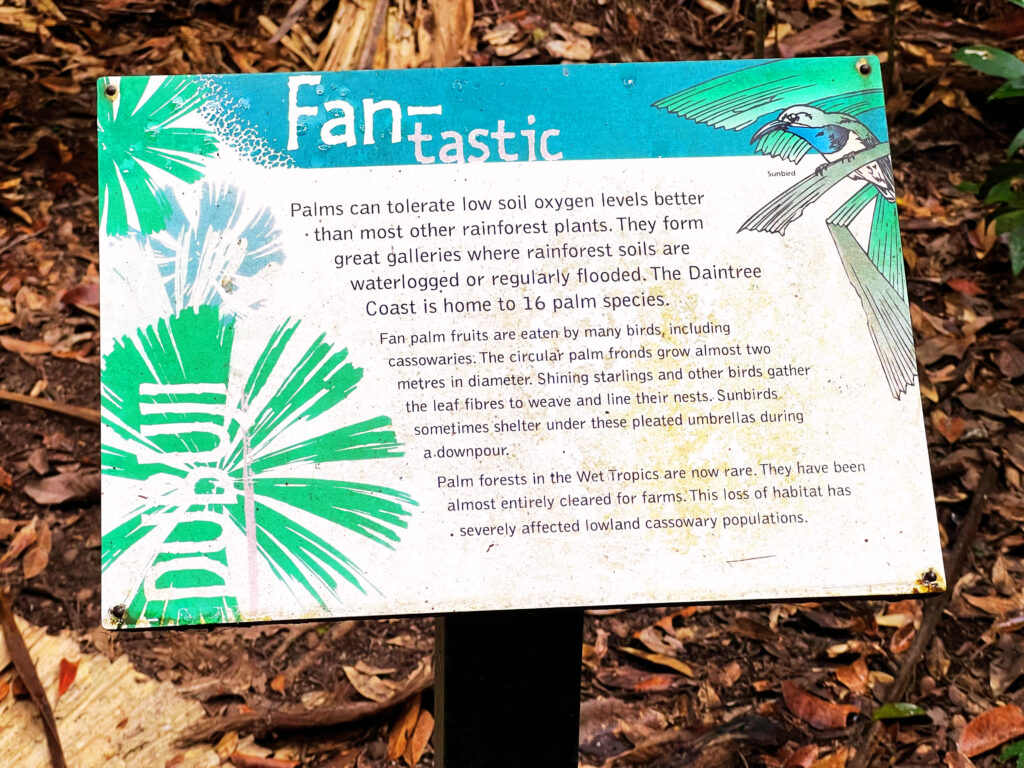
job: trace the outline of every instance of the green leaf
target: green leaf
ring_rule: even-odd
[[[1018,209],[1024,209],[1024,189],[1021,189],[1021,177],[1010,177],[990,187],[984,201],[988,205],[1003,203],[1011,208]]]
[[[1004,180],[1012,178],[1016,176],[1024,175],[1024,162],[1016,161],[997,164],[990,169],[979,191],[979,196],[983,196],[987,195],[990,189]]]
[[[980,192],[981,184],[974,182],[969,182],[965,181],[956,185],[956,189],[968,193],[976,195]]]
[[[1010,232],[1008,240],[1011,261],[1011,265],[1014,276],[1018,276],[1024,269],[1024,224],[1023,224]]]
[[[1006,746],[999,755],[999,760],[1006,761],[1016,758],[1016,768],[1024,768],[1024,740],[1020,740]],[[1024,4],[1024,0],[1020,1]]]
[[[1024,128],[1022,128],[1011,142],[1007,150],[1007,158],[1011,157],[1014,155],[1024,147]],[[1020,1],[1024,3],[1024,0]]]
[[[954,58],[985,74],[1010,80],[1024,75],[1024,63],[1009,52],[983,45],[974,45],[958,49],[954,54]]]
[[[993,220],[996,224],[996,235],[1008,234],[1024,227],[1024,210],[1011,210],[1002,212],[995,216]]]
[[[874,711],[872,715],[872,720],[881,720],[904,719],[925,716],[927,716],[927,712],[920,706],[906,702],[891,702],[883,705]]]
[[[988,100],[995,100],[1024,97],[1024,75],[1005,82],[988,97]]]

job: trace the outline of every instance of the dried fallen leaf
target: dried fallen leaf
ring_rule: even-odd
[[[363,673],[353,666],[343,665],[342,669],[349,681],[360,694],[370,700],[380,702],[389,700],[394,694],[397,688],[397,683],[382,679],[376,675]]]
[[[37,504],[58,504],[73,500],[78,500],[88,498],[99,491],[100,481],[99,471],[88,469],[75,472],[66,472],[47,477],[35,483],[29,483],[24,486],[24,490]]]
[[[846,768],[849,750],[844,747],[839,749],[835,752],[813,763],[810,768]]]
[[[7,551],[0,559],[0,567],[12,561],[20,555],[24,550],[35,542],[37,538],[37,534],[38,518],[34,518],[21,528],[8,547]]]
[[[997,595],[974,595],[967,593],[962,593],[963,599],[974,607],[991,615],[1001,617],[1009,614],[1021,608],[1020,602],[1013,598],[1002,597]]]
[[[577,21],[572,24],[572,30],[581,35],[588,37],[593,37],[600,34],[600,28],[592,24],[581,21]]]
[[[81,92],[81,87],[69,77],[48,76],[40,78],[39,83],[51,91],[60,94],[74,95]]]
[[[810,768],[817,758],[819,750],[818,744],[808,744],[798,749],[789,756],[783,766],[783,768]]]
[[[33,578],[38,575],[46,568],[49,558],[48,551],[37,545],[28,550],[25,554],[22,560],[23,573],[26,580]]]
[[[27,458],[28,465],[40,476],[46,475],[50,470],[46,449],[42,447],[39,447],[30,452]]]
[[[423,710],[420,714],[413,732],[409,739],[407,749],[403,756],[408,765],[412,767],[418,763],[427,746],[434,727],[434,720],[430,712]]]
[[[782,688],[783,697],[787,706],[793,714],[807,722],[813,727],[820,730],[845,728],[848,715],[859,713],[859,708],[853,705],[845,705],[837,704],[827,701],[812,694],[790,681],[782,681]]]
[[[61,302],[67,305],[75,306],[91,314],[98,314],[99,310],[99,286],[95,283],[87,283],[78,285],[65,293],[61,298]]]
[[[58,697],[62,696],[70,687],[76,678],[79,662],[77,661],[72,662],[63,657],[60,662],[59,672]]]
[[[969,296],[977,296],[983,293],[982,289],[972,280],[968,278],[952,278],[947,281],[947,285],[957,291]]]
[[[663,691],[671,689],[678,686],[683,682],[683,678],[675,674],[654,674],[645,672],[634,667],[627,666],[600,670],[596,676],[599,681],[607,687],[646,692]]]
[[[652,652],[665,655],[674,656],[677,650],[682,648],[682,644],[677,641],[671,635],[667,635],[675,645],[672,645],[664,639],[665,635],[655,630],[653,626],[647,626],[634,633],[633,637],[638,640]]]
[[[421,695],[417,694],[406,703],[402,713],[394,725],[389,735],[387,750],[387,759],[398,760],[406,751],[409,739],[413,732],[420,714],[421,700]]]
[[[894,632],[889,644],[890,651],[897,654],[905,652],[909,649],[916,633],[916,628],[912,622],[903,625]]]
[[[954,752],[947,752],[944,759],[945,764],[947,768],[975,768],[975,764],[962,753],[958,751]]]
[[[1017,705],[1004,705],[983,713],[968,723],[959,742],[959,751],[968,757],[973,757],[996,747],[1012,739],[1024,734],[1024,713]]]
[[[742,674],[742,669],[738,662],[732,661],[723,669],[720,678],[720,682],[725,688],[729,688],[738,681]]]
[[[13,479],[10,473],[5,470],[1,465],[0,467],[0,489],[9,490],[12,488]]]
[[[543,45],[552,57],[580,61],[589,61],[593,55],[593,46],[589,39],[560,28],[552,23],[552,29],[563,35],[566,39],[562,40],[550,38],[544,41]]]
[[[957,417],[951,417],[937,409],[931,411],[931,419],[933,427],[951,444],[956,442],[963,434],[966,425],[964,419]]]
[[[996,356],[995,361],[1003,375],[1012,380],[1024,375],[1024,351],[1015,345],[1007,341],[1002,344],[998,353]]]
[[[684,675],[692,678],[696,677],[693,669],[689,665],[682,661],[673,657],[658,653],[650,653],[627,647],[623,647],[618,650],[643,659],[652,663],[668,667],[677,671]]]
[[[849,665],[838,667],[835,671],[837,679],[851,691],[862,695],[866,695],[870,693],[870,688],[868,684],[869,676],[869,671],[864,657],[860,657]]]
[[[226,760],[230,755],[236,751],[239,743],[239,736],[238,732],[234,730],[230,730],[223,735],[214,748],[215,752],[220,756],[221,760]]]

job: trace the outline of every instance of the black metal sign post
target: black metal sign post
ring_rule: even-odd
[[[435,647],[437,678],[435,693],[435,765],[444,768],[574,768],[578,763],[579,696],[583,612],[579,608],[447,614],[437,619]]]

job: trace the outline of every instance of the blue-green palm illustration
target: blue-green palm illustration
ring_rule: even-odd
[[[169,76],[164,78],[126,77],[115,82],[107,78],[99,79],[97,108],[100,215],[108,235],[125,235],[132,231],[148,233],[163,229],[172,209],[167,192],[152,175],[155,168],[185,183],[192,183],[201,178],[205,159],[218,151],[214,134],[205,129],[178,125],[181,120],[198,109],[204,100],[196,81],[183,76]],[[106,95],[108,86],[116,86],[116,91],[110,96]]]
[[[263,298],[246,290],[248,280],[273,264],[281,264],[284,259],[283,241],[270,208],[246,208],[244,192],[236,186],[204,181],[196,196],[198,211],[194,225],[172,196],[165,232],[137,236],[142,253],[152,254],[169,299],[172,313],[188,307],[219,305],[223,316],[235,316],[259,306]]]
[[[243,591],[257,594],[255,559],[260,557],[278,583],[295,594],[299,604],[303,592],[321,607],[345,584],[363,593],[369,585],[361,568],[342,551],[343,541],[365,540],[393,549],[415,503],[408,495],[388,487],[301,475],[301,469],[329,462],[383,459],[402,455],[388,418],[380,416],[339,427],[341,404],[357,387],[363,372],[346,361],[348,351],[334,347],[321,336],[306,346],[295,340],[299,322],[285,321],[270,337],[245,381],[230,381],[237,321],[223,318],[216,306],[191,308],[120,339],[104,360],[101,406],[107,432],[101,457],[105,476],[132,480],[140,502],[117,514],[118,523],[103,535],[103,570],[127,555],[140,564],[137,588],[128,596],[124,623],[150,625],[236,621],[243,618],[238,609]],[[329,421],[326,432],[317,425]]]
[[[881,92],[851,59],[844,63],[833,60],[786,60],[752,66],[681,91],[655,102],[653,106],[720,130],[742,130],[762,121],[751,140],[756,152],[797,163],[813,149],[826,160],[816,171],[786,189],[743,222],[739,229],[784,234],[788,226],[834,185],[847,178],[863,184],[826,222],[849,279],[863,307],[872,341],[893,397],[899,398],[916,379],[916,367],[888,142],[881,142],[858,117],[883,106]],[[850,230],[855,219],[873,203],[872,223],[866,249]]]

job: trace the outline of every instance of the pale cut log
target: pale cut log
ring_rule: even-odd
[[[77,768],[128,768],[136,766],[163,766],[181,756],[175,768],[214,768],[222,762],[211,745],[201,744],[185,749],[174,745],[179,735],[205,718],[201,704],[179,696],[171,683],[158,682],[136,670],[124,655],[112,662],[98,654],[82,653],[77,643],[66,633],[50,637],[41,627],[16,619],[53,709],[67,762]],[[41,721],[31,700],[16,699],[9,690],[0,702],[0,763],[21,768],[51,768]],[[57,699],[61,658],[79,664],[74,681],[65,693]],[[9,682],[14,672],[4,643],[0,641],[0,679]]]

